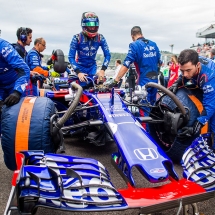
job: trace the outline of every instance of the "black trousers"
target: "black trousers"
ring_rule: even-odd
[[[133,92],[135,89],[135,75],[134,77],[130,76],[132,77],[128,77],[128,81],[129,87],[130,89],[131,87]]]

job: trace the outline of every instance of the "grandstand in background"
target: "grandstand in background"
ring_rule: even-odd
[[[205,43],[210,42],[210,40],[215,39],[215,24],[211,24],[211,25],[200,29],[197,31],[196,36],[198,38],[205,38]]]
[[[198,30],[197,29],[196,36],[198,38],[205,38],[205,42],[202,44],[199,43],[194,45],[194,44],[189,48],[191,48],[197,51],[200,56],[210,57],[210,51],[215,48],[215,22],[214,24],[210,24],[210,25],[205,27]]]

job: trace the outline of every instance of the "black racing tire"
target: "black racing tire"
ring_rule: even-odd
[[[32,210],[31,214],[32,212],[32,215],[36,215],[36,213],[38,209],[38,207],[36,207]]]

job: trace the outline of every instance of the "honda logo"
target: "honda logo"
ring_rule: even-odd
[[[158,158],[158,155],[156,151],[152,148],[139,148],[141,149],[136,149],[135,148],[134,153],[139,160],[154,160]]]

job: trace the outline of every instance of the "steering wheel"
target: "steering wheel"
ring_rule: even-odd
[[[87,80],[87,82],[80,82],[78,76],[74,75],[70,76],[69,75],[68,83],[70,83],[74,81],[77,82],[78,80],[78,84],[81,85],[84,90],[90,90],[90,89],[94,91],[105,92],[109,92],[109,90],[105,85],[101,84],[97,84],[93,78],[86,76]]]
[[[150,134],[153,129],[152,133],[155,132],[158,137],[160,141],[162,141],[166,143],[172,143],[174,140],[178,132],[178,130],[188,123],[189,119],[189,111],[188,111],[177,97],[177,96],[170,91],[166,88],[161,85],[160,85],[156,83],[150,82],[145,85],[146,89],[150,87],[153,87],[161,91],[161,92],[165,94],[159,98],[156,102],[150,113],[150,117],[155,118],[155,116],[163,120],[163,122],[159,124],[152,124],[148,127],[150,127]],[[167,95],[167,96],[171,97],[169,98],[175,103],[176,107],[174,110],[170,110],[170,108],[161,104],[162,100],[162,98]]]

